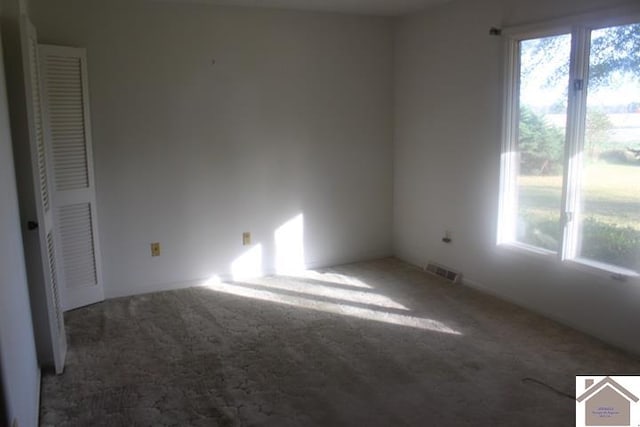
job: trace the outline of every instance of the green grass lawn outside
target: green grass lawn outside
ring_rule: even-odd
[[[640,231],[640,166],[622,165],[616,165],[601,163],[594,163],[587,167],[583,183],[584,217],[590,217],[600,222],[621,227],[630,227]],[[518,180],[519,192],[519,210],[521,214],[529,215],[541,219],[559,219],[561,204],[562,176],[520,176]]]
[[[586,165],[582,186],[582,190],[584,206],[582,211],[583,239],[581,255],[586,258],[621,266],[640,271],[640,165],[618,165],[598,162]],[[518,216],[520,225],[519,240],[536,246],[558,251],[561,238],[560,216],[562,185],[562,176],[520,176],[518,180],[519,196]]]

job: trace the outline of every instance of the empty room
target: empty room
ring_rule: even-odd
[[[640,321],[640,8],[637,1],[595,0],[13,0],[0,0],[2,51],[0,66],[0,423],[11,427],[173,425],[216,426],[493,426],[640,425]]]

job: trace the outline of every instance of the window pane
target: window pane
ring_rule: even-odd
[[[519,171],[517,182],[517,222],[516,239],[520,242],[555,251],[560,249],[562,231],[560,221],[566,117],[567,113],[567,94],[571,41],[571,36],[567,34],[557,36],[528,40],[520,42],[520,82],[518,131]]]
[[[590,55],[586,126],[583,156],[583,167],[581,183],[581,200],[579,257],[640,271],[640,56],[640,24],[604,28],[592,32]]]

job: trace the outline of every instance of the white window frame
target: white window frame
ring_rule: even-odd
[[[579,222],[575,220],[580,214],[579,194],[585,126],[589,63],[589,35],[591,31],[603,28],[640,22],[640,5],[633,5],[598,12],[568,17],[542,23],[506,28],[502,32],[505,39],[504,54],[505,59],[504,70],[503,116],[500,187],[497,244],[501,247],[559,262],[565,265],[619,280],[631,279],[640,283],[640,273],[621,267],[577,257],[580,233]],[[520,61],[520,41],[552,36],[571,34],[571,47],[569,77],[570,86],[579,80],[583,83],[580,90],[569,87],[568,99],[561,215],[561,221],[563,229],[560,250],[556,252],[524,243],[516,240],[517,194],[516,180],[518,175],[518,120]]]

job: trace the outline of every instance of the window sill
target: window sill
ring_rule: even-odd
[[[541,248],[518,242],[513,241],[513,242],[498,243],[497,247],[502,250],[523,255],[530,257],[532,256],[538,259],[544,259],[554,261],[558,261],[558,256],[557,252],[552,251]]]
[[[551,263],[556,266],[564,267],[588,273],[600,277],[619,282],[630,282],[640,284],[640,274],[635,271],[600,262],[578,258],[564,261],[560,260],[558,253],[548,250],[517,242],[510,242],[506,243],[500,243],[496,246],[500,251],[518,255],[530,260],[534,259],[541,260],[547,263]]]
[[[586,259],[578,258],[564,261],[565,264],[575,269],[598,275],[604,277],[621,282],[634,281],[640,282],[640,274],[632,270],[627,269],[608,264]]]

